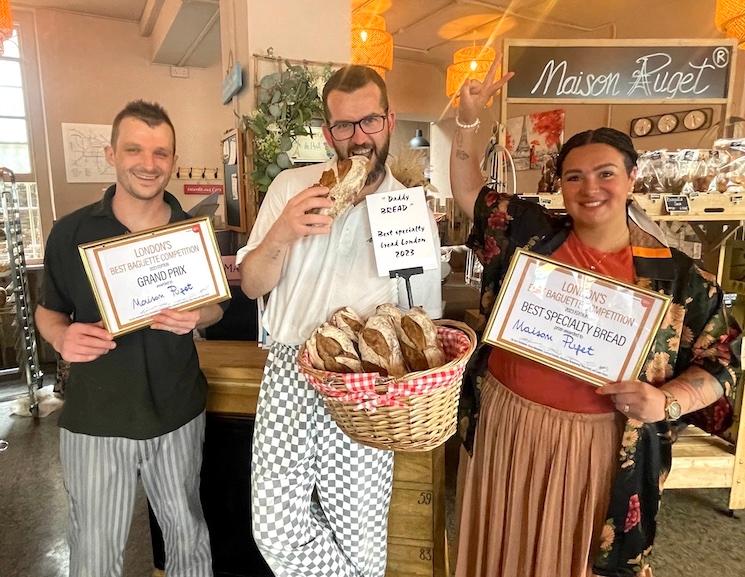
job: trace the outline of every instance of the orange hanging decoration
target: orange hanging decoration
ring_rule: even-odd
[[[11,37],[13,33],[13,25],[12,14],[9,0],[0,0],[0,56],[4,54],[3,43]]]
[[[453,105],[458,106],[458,93],[466,80],[472,78],[483,81],[491,65],[496,57],[495,49],[485,46],[471,46],[457,50],[453,56],[453,64],[449,65],[447,69],[446,84],[446,95],[450,98],[454,99]]]
[[[384,18],[376,14],[365,12],[359,12],[352,15],[351,45],[352,51],[351,63],[364,65],[374,69],[384,78],[385,72],[392,69],[393,61],[393,42],[392,35],[387,32]]]
[[[739,43],[740,48],[745,49],[745,0],[717,0],[715,15],[715,23],[717,28],[729,37],[737,39]]]

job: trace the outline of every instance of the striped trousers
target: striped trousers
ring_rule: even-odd
[[[269,354],[260,390],[252,451],[252,529],[256,544],[276,577],[383,577],[386,569],[388,511],[392,487],[393,453],[359,444],[343,433],[331,418],[322,399],[297,370],[297,347],[274,343]]]
[[[69,503],[69,517],[70,577],[121,577],[123,570],[123,557],[132,518],[138,476],[142,479],[143,487],[164,534],[166,557],[166,572],[169,577],[212,577],[209,537],[200,502],[199,487],[205,417],[203,413],[175,431],[148,440],[138,440],[116,437],[95,437],[60,429],[60,453],[65,487]]]

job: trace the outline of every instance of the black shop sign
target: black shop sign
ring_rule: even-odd
[[[554,45],[508,45],[509,70],[517,73],[507,86],[507,97],[510,101],[539,99],[610,102],[628,101],[693,101],[727,99],[734,46],[725,41],[720,44],[694,45],[582,45],[562,45],[556,40]]]

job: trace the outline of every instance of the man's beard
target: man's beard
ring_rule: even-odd
[[[379,150],[372,144],[357,146],[350,146],[345,155],[336,147],[336,152],[339,159],[344,160],[352,156],[357,155],[368,156],[368,153],[372,150],[374,157],[372,160],[373,164],[370,169],[365,184],[366,186],[375,183],[385,172],[385,164],[389,150],[390,138],[387,138]]]

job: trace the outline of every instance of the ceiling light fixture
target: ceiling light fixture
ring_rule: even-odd
[[[745,49],[745,0],[717,0],[715,14],[715,23],[717,28],[729,37],[738,39],[740,49]]]
[[[496,53],[493,48],[486,46],[469,46],[456,51],[453,56],[453,64],[449,65],[447,69],[446,84],[446,94],[449,98],[454,99],[454,106],[457,106],[458,100],[458,93],[466,80],[472,78],[483,81],[492,63],[496,57]]]
[[[409,144],[410,148],[414,149],[418,149],[429,148],[430,144],[423,136],[422,129],[416,129],[414,137],[410,140]]]
[[[10,39],[13,33],[13,25],[12,14],[9,0],[0,0],[0,56],[4,54],[3,45],[6,40]]]
[[[393,61],[393,39],[391,34],[387,32],[384,18],[379,15],[367,12],[360,12],[352,14],[351,46],[352,50],[351,62],[355,64],[364,65],[374,69],[384,78],[385,72],[392,69]]]

